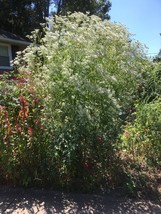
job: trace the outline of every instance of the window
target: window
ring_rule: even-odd
[[[4,69],[8,69],[6,68],[10,69],[11,68],[10,64],[11,58],[11,47],[10,45],[6,45],[0,44],[0,68]]]

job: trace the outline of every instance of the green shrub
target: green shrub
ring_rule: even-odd
[[[136,108],[135,117],[136,117],[133,123],[128,123],[125,127],[124,132],[122,136],[123,144],[125,151],[128,154],[132,154],[135,160],[144,160],[148,165],[153,166],[160,167],[161,165],[161,110],[160,106],[161,104],[161,100],[159,99],[157,100],[152,101],[154,102],[146,103],[142,103],[137,105]]]
[[[145,68],[145,71],[143,75],[144,81],[142,85],[140,87],[139,100],[143,101],[150,102],[156,99],[160,98],[161,92],[161,63],[154,63],[146,70]],[[147,71],[148,69],[148,73]]]
[[[12,108],[8,107],[1,107],[1,118],[4,118],[5,110],[9,116],[1,121],[1,139],[2,143],[0,149],[1,155],[0,159],[4,174],[8,173],[7,176],[16,173],[15,179],[18,173],[19,182],[29,184],[33,182],[48,183],[59,186],[76,186],[86,189],[91,188],[100,181],[102,177],[112,172],[117,154],[116,141],[123,122],[121,118],[125,113],[126,108],[132,103],[135,97],[138,87],[142,82],[142,71],[145,71],[144,66],[149,63],[144,54],[142,46],[137,42],[131,42],[131,36],[123,26],[119,24],[113,24],[106,20],[104,21],[95,16],[90,16],[80,13],[76,13],[61,17],[55,16],[49,23],[50,28],[44,27],[44,37],[39,40],[39,46],[34,43],[20,54],[15,61],[22,77],[29,79],[20,90],[17,83],[7,83],[7,91],[11,91],[11,102]],[[8,145],[5,141],[4,136],[8,136],[7,132],[8,120],[13,129],[18,122],[18,127],[15,133],[9,136]],[[38,33],[36,30],[31,37],[34,41],[38,40]],[[34,100],[39,98],[41,103],[35,105]],[[35,120],[39,121],[42,128],[39,127]],[[23,130],[19,134],[19,125]],[[3,164],[5,161],[8,163],[4,168]],[[20,112],[23,103],[24,111]],[[24,116],[24,112],[28,113],[28,117]],[[3,101],[7,98],[3,97]]]

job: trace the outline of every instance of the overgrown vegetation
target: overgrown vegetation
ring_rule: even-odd
[[[0,98],[0,159],[1,181],[13,184],[51,186],[61,188],[74,188],[88,191],[100,186],[104,180],[108,183],[108,188],[118,185],[124,185],[133,192],[137,183],[131,172],[138,167],[144,168],[153,167],[160,171],[161,161],[160,125],[161,121],[160,98],[160,87],[159,64],[155,64],[146,58],[143,47],[140,43],[133,41],[132,36],[121,24],[112,24],[108,20],[103,21],[96,16],[90,16],[80,13],[76,13],[61,17],[55,16],[50,22],[50,28],[44,27],[44,36],[40,41],[38,46],[34,41],[38,40],[36,31],[32,34],[33,44],[17,56],[15,63],[19,71],[19,76],[11,80],[3,78],[0,82],[1,93]],[[128,157],[132,164],[127,164]]]

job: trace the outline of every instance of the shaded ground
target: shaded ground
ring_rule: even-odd
[[[137,213],[144,214],[142,213],[152,214],[150,213],[157,214],[161,214],[161,201],[138,200],[134,199],[130,199],[125,195],[123,195],[118,192],[111,193],[107,195],[94,195],[66,193],[49,190],[26,189],[22,188],[16,188],[4,186],[0,186],[0,213],[4,214],[13,213],[21,214],[25,213],[32,214],[44,214],[61,213],[59,214],[68,213],[83,213],[90,214],[94,213],[103,214],[121,213],[122,214],[128,213],[130,214]]]

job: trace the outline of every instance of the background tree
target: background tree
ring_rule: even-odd
[[[160,49],[158,54],[154,57],[153,61],[156,62],[161,62],[161,49]],[[161,37],[161,32],[160,35]]]
[[[111,2],[107,0],[51,0],[0,0],[0,9],[1,7],[0,16],[0,28],[1,28],[10,32],[15,33],[22,36],[25,36],[35,29],[37,28],[41,28],[40,23],[41,23],[45,22],[45,18],[49,16],[49,8],[52,3],[53,3],[56,9],[56,14],[59,15],[66,15],[68,11],[72,12],[76,12],[74,11],[86,13],[88,11],[91,15],[93,14],[97,15],[103,19],[109,19],[110,17],[108,13],[111,7]]]
[[[87,11],[90,12],[90,15],[97,15],[103,19],[109,19],[110,17],[108,13],[111,7],[111,2],[107,0],[53,0],[54,4],[57,10],[57,12],[56,10],[57,15],[66,15],[68,11],[73,12],[81,12],[86,13]]]
[[[49,8],[51,1],[52,0],[0,0],[0,9],[1,7],[0,16],[0,28],[1,28],[10,32],[18,34],[22,36],[25,36],[26,34],[30,34],[30,32],[36,28],[40,28],[40,23],[46,22],[45,21],[45,17],[49,17]]]

